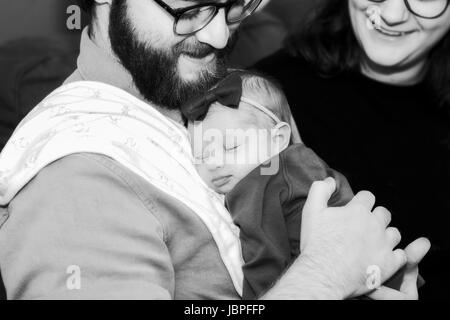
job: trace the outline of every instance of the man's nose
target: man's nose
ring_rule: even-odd
[[[217,49],[223,49],[227,44],[229,40],[230,32],[226,19],[225,14],[225,10],[221,9],[211,22],[206,26],[195,34],[198,41],[208,44]]]
[[[394,26],[405,22],[409,19],[410,13],[406,5],[404,0],[388,0],[383,3],[382,8],[382,13],[381,15],[384,22],[389,26]]]

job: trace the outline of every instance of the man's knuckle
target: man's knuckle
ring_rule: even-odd
[[[357,214],[363,214],[368,212],[367,208],[362,204],[360,203],[354,203],[352,206],[352,213]]]
[[[365,197],[363,198],[369,199],[373,201],[375,201],[375,196],[372,192],[365,190],[361,191],[357,194],[361,197]]]
[[[390,227],[386,230],[389,232],[390,236],[397,239],[397,238],[401,238],[401,234],[398,228],[394,227]]]
[[[386,208],[382,206],[379,206],[374,210],[380,214],[385,216],[386,217],[391,215],[390,211]]]
[[[408,259],[406,252],[404,250],[400,250],[400,254],[401,262],[402,264],[406,264]]]

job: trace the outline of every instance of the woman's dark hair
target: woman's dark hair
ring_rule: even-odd
[[[350,18],[347,0],[326,0],[305,22],[300,25],[298,30],[287,39],[287,48],[292,55],[302,57],[314,66],[322,76],[330,77],[345,71],[358,70],[363,54],[363,50],[355,37]],[[426,82],[434,92],[440,105],[450,107],[450,31],[431,51],[429,57],[429,62],[426,77]]]

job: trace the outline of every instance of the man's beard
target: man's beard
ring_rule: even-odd
[[[205,92],[213,86],[227,74],[227,58],[235,42],[235,36],[230,40],[226,48],[218,50],[207,44],[184,41],[167,50],[153,48],[150,44],[139,41],[127,13],[127,0],[115,0],[112,4],[110,18],[109,33],[112,49],[122,64],[130,73],[137,88],[142,96],[147,100],[161,107],[172,110],[179,109],[181,105],[188,100]],[[216,63],[211,70],[206,69],[199,72],[198,80],[189,82],[181,80],[178,70],[178,60],[181,53],[193,58],[202,58],[214,53],[216,57]]]

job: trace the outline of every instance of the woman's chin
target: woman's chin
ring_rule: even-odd
[[[361,37],[361,43],[365,53],[369,60],[371,61],[376,65],[388,68],[398,68],[409,63],[413,56],[418,56],[422,50],[419,45],[421,38],[417,37],[416,33],[394,39],[394,37],[388,37],[379,34],[375,29],[362,34]]]
[[[409,59],[409,55],[398,50],[393,50],[382,48],[366,50],[366,55],[369,63],[372,65],[378,66],[382,68],[401,68],[402,66],[407,64]]]

